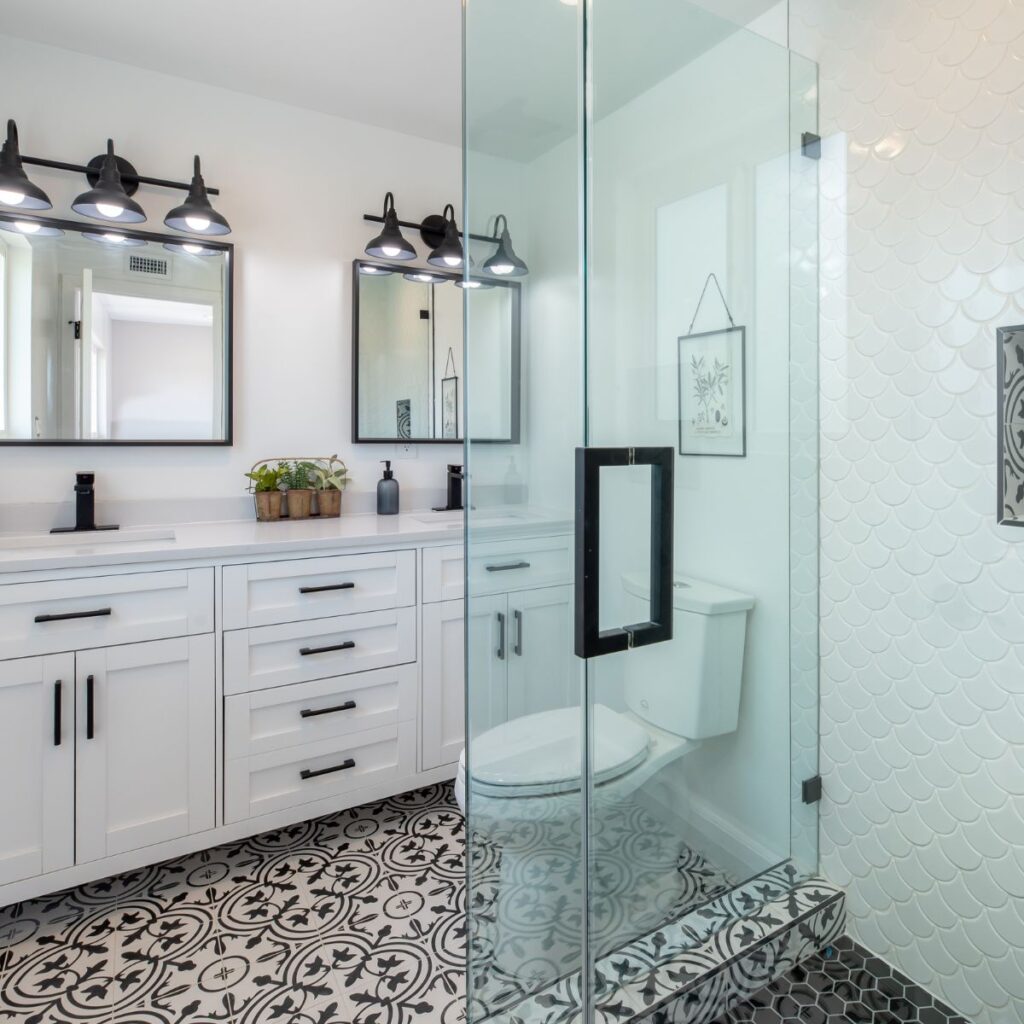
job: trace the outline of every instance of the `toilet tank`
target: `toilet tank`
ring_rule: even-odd
[[[688,739],[702,739],[735,731],[738,719],[747,617],[756,600],[752,597],[702,580],[677,575],[674,582],[673,640],[632,650],[625,655],[625,701],[631,711],[660,728]],[[623,577],[629,622],[645,621],[649,616],[649,589],[647,576],[627,574]]]

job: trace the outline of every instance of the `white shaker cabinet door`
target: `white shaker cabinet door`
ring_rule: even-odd
[[[509,594],[508,675],[508,718],[514,718],[549,710],[579,705],[582,662],[574,656],[571,645],[573,637],[573,587],[564,586],[538,589]]]
[[[115,855],[213,828],[214,824],[215,756],[215,670],[213,634],[78,652],[76,674],[77,717],[77,861],[81,863]]]
[[[4,781],[0,789],[0,885],[71,866],[74,858],[74,657],[73,653],[0,662],[0,776]]]
[[[456,762],[465,744],[466,694],[464,600],[453,600],[423,606],[423,678],[422,701],[423,741],[423,770]],[[506,706],[507,621],[505,595],[478,598],[470,602],[469,637],[470,666],[469,685],[472,689],[473,729],[474,735],[504,720]]]

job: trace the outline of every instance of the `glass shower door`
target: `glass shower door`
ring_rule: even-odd
[[[634,953],[652,968],[648,938],[660,931],[679,946],[699,912],[782,862],[814,870],[814,808],[801,804],[801,783],[816,772],[816,343],[815,164],[801,137],[816,130],[815,70],[766,37],[683,0],[592,0],[579,6],[554,0],[468,0],[465,9],[465,218],[468,231],[487,236],[503,214],[522,262],[522,435],[512,447],[472,441],[487,390],[475,387],[473,335],[479,291],[466,288],[467,497],[467,745],[463,778],[469,854],[469,1015],[474,1021],[537,1009],[584,1010],[586,1019],[625,988],[620,966]],[[468,282],[485,286],[494,243],[474,241]]]

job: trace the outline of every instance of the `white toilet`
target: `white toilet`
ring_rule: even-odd
[[[600,703],[593,708],[592,757],[594,778],[599,794],[621,799],[666,765],[696,748],[701,740],[734,731],[738,718],[747,616],[755,598],[705,581],[679,576],[674,583],[674,639],[624,653],[624,698],[627,710],[618,712]],[[501,818],[505,823],[559,816],[557,796],[578,792],[581,785],[580,708],[570,707],[518,717],[481,733],[473,741],[473,791],[475,816]],[[638,574],[624,576],[627,621],[642,621],[646,616],[647,580]],[[465,811],[466,771],[463,750],[456,779],[456,798]],[[491,800],[501,801],[501,805],[487,807]]]

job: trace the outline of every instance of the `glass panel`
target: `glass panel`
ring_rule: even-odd
[[[580,737],[583,664],[573,651],[572,534],[575,448],[583,443],[582,344],[579,259],[578,9],[554,0],[472,0],[465,7],[465,227],[474,234],[494,237],[498,215],[504,216],[513,250],[529,269],[520,286],[522,373],[509,363],[511,352],[495,348],[493,324],[503,298],[500,288],[466,290],[467,445],[467,771],[469,904],[468,1015],[474,1021],[508,1009],[560,979],[573,978],[577,993],[583,956],[584,888]],[[522,380],[514,395],[522,421],[518,444],[481,443],[482,439],[509,436],[509,412],[498,386],[509,378]],[[472,278],[492,282],[485,264],[496,252],[496,244],[471,241]],[[549,797],[552,779],[566,791]],[[502,790],[501,779],[521,783]]]
[[[808,160],[799,153],[799,132],[815,130],[813,69],[807,67],[800,97],[792,99],[790,55],[775,43],[681,0],[597,0],[588,9],[588,115],[587,384],[589,445],[668,446],[674,453],[674,639],[593,660],[587,665],[592,734],[589,771],[589,950],[598,1005],[616,975],[600,960],[791,857],[791,795],[813,742],[808,720],[817,695],[811,639],[816,633],[812,464],[816,389],[812,252],[802,252],[807,266],[793,266],[791,195]],[[637,480],[603,494],[602,516],[621,525],[601,537],[602,617],[618,599],[620,623],[643,619],[650,578],[647,494]],[[801,720],[791,722],[791,660],[794,685],[801,686]],[[795,763],[790,731],[794,722],[806,747]],[[801,805],[804,847],[815,812]],[[800,314],[803,334],[791,340],[792,316]],[[791,592],[791,572],[800,582],[799,596]]]

